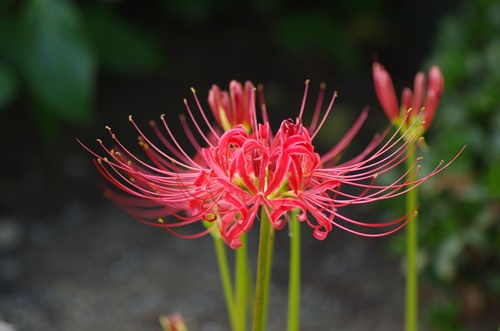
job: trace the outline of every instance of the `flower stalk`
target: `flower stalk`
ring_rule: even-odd
[[[301,245],[300,232],[300,224],[297,217],[298,211],[295,210],[291,212],[289,223],[290,250],[289,267],[289,279],[288,300],[287,331],[300,331],[300,302],[301,294],[300,290],[301,286],[301,260],[300,249]]]
[[[266,329],[267,319],[267,310],[269,297],[272,259],[274,242],[274,231],[268,218],[267,214],[263,208],[260,223],[260,229],[258,255],[254,308],[252,331],[263,331]]]
[[[409,222],[406,228],[406,291],[405,298],[406,302],[405,319],[405,331],[418,331],[418,325],[418,265],[417,261],[418,251],[418,218],[416,214],[410,223]],[[407,212],[411,212],[412,210],[416,210],[418,202],[418,187],[406,193],[405,197],[406,201],[406,208]],[[412,167],[416,161],[415,150],[414,150],[408,154],[408,158],[406,160],[406,167],[409,173],[409,176],[414,176]]]
[[[234,298],[234,294],[229,265],[226,252],[226,245],[223,240],[219,237],[220,238],[213,237],[214,246],[216,255],[219,272],[223,291],[229,320],[231,326],[231,330],[239,331],[244,329],[238,329],[238,317]]]
[[[249,278],[248,259],[247,236],[246,234],[241,237],[242,246],[235,251],[235,324],[233,328],[234,331],[246,331],[247,323],[248,301],[250,282]]]

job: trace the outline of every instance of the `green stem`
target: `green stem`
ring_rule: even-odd
[[[236,326],[237,324],[234,300],[233,289],[227,256],[226,251],[226,245],[220,237],[213,236],[214,245],[216,253],[220,276],[226,304],[228,314],[232,330],[236,330]]]
[[[269,219],[263,207],[262,210],[259,243],[257,267],[256,285],[254,307],[253,324],[252,331],[264,331],[266,327],[267,317],[267,312],[269,292],[271,272],[272,256],[274,237],[274,232]]]
[[[235,299],[236,303],[235,308],[236,309],[235,316],[235,326],[234,331],[246,331],[247,315],[248,293],[249,282],[248,271],[248,262],[246,233],[240,237],[242,244],[242,246],[236,250],[235,273]]]
[[[417,331],[418,327],[418,271],[417,264],[418,242],[418,228],[417,215],[407,224],[406,257],[406,307],[405,330],[408,331]],[[417,207],[418,199],[418,193],[417,188],[415,188],[406,193],[406,205],[407,213],[411,213]],[[408,155],[406,162],[407,170],[414,166],[416,159],[415,151],[411,151]],[[408,174],[410,177],[414,175],[414,170]]]
[[[290,259],[289,266],[290,270],[289,274],[288,311],[288,331],[299,331],[300,325],[300,294],[301,278],[300,271],[301,267],[300,244],[300,223],[297,218],[298,211],[292,211],[290,219]]]

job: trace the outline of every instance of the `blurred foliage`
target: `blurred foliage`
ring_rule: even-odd
[[[158,42],[147,32],[114,14],[113,4],[101,2],[89,2],[79,6],[74,2],[62,0],[33,0],[25,1],[5,0],[0,3],[0,108],[4,108],[11,103],[20,95],[28,98],[28,103],[40,125],[43,134],[51,136],[60,119],[78,124],[87,123],[93,118],[93,102],[98,68],[107,69],[117,72],[148,72],[160,68],[163,62],[163,55]]]
[[[493,0],[481,0],[473,2],[465,2],[455,16],[447,17],[441,22],[435,42],[434,51],[428,64],[439,64],[445,78],[445,89],[436,118],[428,133],[428,140],[432,149],[425,156],[427,166],[436,165],[441,159],[450,160],[466,144],[466,149],[448,169],[421,187],[421,199],[422,203],[420,228],[422,256],[426,262],[424,275],[441,289],[442,293],[448,298],[448,303],[434,306],[430,311],[431,321],[438,330],[462,330],[456,326],[461,317],[479,317],[500,302],[500,97],[500,2]]]

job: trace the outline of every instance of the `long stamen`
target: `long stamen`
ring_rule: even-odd
[[[337,98],[338,95],[336,90],[333,95],[329,105],[320,123],[314,132],[311,136],[311,140],[313,140],[323,125],[327,118],[332,108],[336,98]]]

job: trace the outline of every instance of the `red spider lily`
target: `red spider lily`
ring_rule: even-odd
[[[209,102],[220,106],[231,128],[222,133],[208,121],[193,90],[194,97],[204,122],[197,121],[185,100],[191,123],[196,129],[191,131],[185,117],[181,117],[181,122],[191,143],[198,151],[194,159],[183,149],[163,115],[161,119],[166,135],[151,121],[152,128],[162,146],[148,139],[130,116],[130,120],[139,133],[139,141],[150,160],[145,162],[128,150],[108,128],[116,145],[116,149],[109,149],[99,140],[106,156],[90,151],[96,158],[95,164],[103,176],[127,195],[112,193],[111,198],[142,222],[164,228],[177,235],[187,238],[198,237],[217,229],[224,240],[234,249],[241,245],[240,236],[251,229],[260,209],[264,211],[275,229],[285,227],[290,210],[300,209],[299,220],[308,224],[313,230],[313,236],[322,241],[335,226],[359,235],[372,237],[390,234],[401,228],[412,218],[416,211],[392,221],[381,223],[359,222],[340,213],[341,207],[367,203],[399,196],[417,186],[446,167],[442,162],[430,173],[420,178],[408,174],[419,168],[418,159],[412,168],[389,184],[377,184],[377,177],[395,168],[406,159],[408,153],[419,145],[422,128],[418,116],[403,133],[401,127],[389,137],[389,130],[373,139],[362,153],[348,161],[337,163],[339,157],[360,129],[367,116],[365,109],[343,138],[328,152],[322,156],[315,152],[313,141],[329,114],[336,97],[335,93],[320,120],[325,86],[321,85],[320,94],[310,126],[306,127],[302,120],[309,83],[307,82],[301,109],[296,120],[289,119],[282,122],[276,134],[272,133],[262,99],[261,116],[265,121],[258,124],[256,111],[249,111],[251,118],[237,113],[243,109],[255,109],[254,105],[226,107],[225,101],[214,101],[220,93],[217,87],[212,87]],[[199,232],[189,235],[178,233],[177,228],[202,221],[208,222],[210,226]],[[247,81],[244,91],[233,92],[235,97],[245,93],[247,100],[254,100],[255,88]],[[358,193],[347,193],[346,187],[357,189]],[[243,118],[248,125],[233,125]],[[201,124],[208,128],[209,136],[204,133]],[[377,228],[378,232],[366,231],[370,228]],[[168,223],[165,216],[173,216]]]
[[[159,318],[160,323],[162,327],[163,331],[187,331],[187,328],[184,321],[182,317],[179,313],[174,313],[174,314],[167,316],[162,314]]]
[[[239,82],[232,80],[229,85],[229,91],[221,91],[217,85],[213,85],[209,92],[208,101],[210,107],[218,124],[225,130],[235,128],[238,124],[242,124],[246,129],[250,131],[252,126],[251,120],[255,118],[255,96],[253,84],[249,81],[245,82],[244,88]]]
[[[380,103],[388,118],[394,123],[402,123],[406,118],[406,125],[413,121],[421,111],[423,105],[424,119],[424,129],[428,128],[434,117],[440,97],[444,87],[444,80],[440,70],[437,66],[431,67],[428,77],[429,81],[427,87],[427,91],[424,93],[426,81],[425,75],[422,71],[417,73],[414,80],[414,88],[413,92],[409,87],[402,90],[401,107],[398,107],[398,103],[390,75],[380,63],[374,61],[373,68],[373,76],[376,93]],[[410,116],[405,115],[410,109]]]

